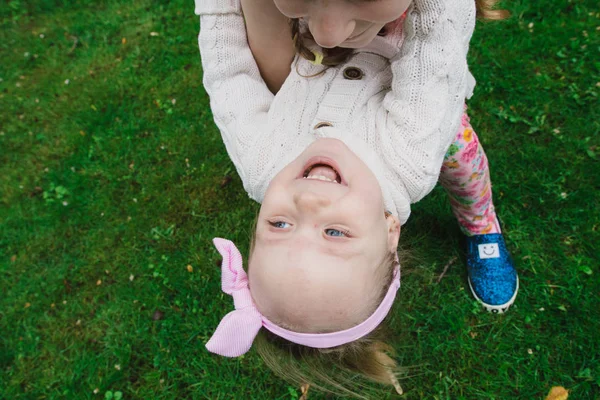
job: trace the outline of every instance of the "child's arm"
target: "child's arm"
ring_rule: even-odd
[[[290,67],[296,52],[294,47],[288,18],[279,11],[272,0],[241,0],[242,9],[245,19],[249,44],[262,76],[270,90],[275,94],[280,89],[290,72]]]
[[[389,168],[403,178],[412,202],[416,202],[426,195],[436,184],[445,153],[457,134],[464,109],[464,104],[472,88],[472,78],[468,70],[467,59],[468,44],[475,25],[475,2],[471,0],[414,0],[404,24],[405,39],[398,55],[391,60],[393,76],[392,89],[384,98],[383,106],[387,113],[384,124],[377,118],[377,123]]]
[[[203,85],[210,97],[210,103],[215,122],[219,128],[228,153],[248,191],[250,176],[247,176],[254,162],[253,156],[256,152],[252,150],[261,140],[261,136],[267,132],[268,111],[274,97],[267,87],[261,76],[247,42],[246,31],[240,5],[240,0],[196,0],[195,12],[200,16],[200,25],[199,44],[203,69]]]

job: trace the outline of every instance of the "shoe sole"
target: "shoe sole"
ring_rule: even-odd
[[[491,305],[487,304],[480,299],[476,294],[471,283],[470,277],[468,277],[468,281],[471,292],[477,301],[481,303],[487,311],[496,314],[501,314],[507,311],[509,307],[513,304],[516,298],[519,288],[519,279],[517,275],[516,289],[511,299],[507,302],[501,305]]]

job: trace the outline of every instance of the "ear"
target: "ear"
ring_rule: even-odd
[[[399,241],[401,226],[396,216],[390,214],[386,216],[386,221],[388,229],[388,248],[390,252],[396,253]]]

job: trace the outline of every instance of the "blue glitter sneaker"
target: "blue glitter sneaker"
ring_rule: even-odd
[[[484,305],[487,310],[493,313],[504,313],[513,303],[517,295],[519,284],[517,273],[501,233],[477,235],[467,237],[467,265],[469,286],[475,298]]]

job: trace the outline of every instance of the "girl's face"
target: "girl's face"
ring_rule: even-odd
[[[381,284],[389,270],[382,262],[390,252],[396,252],[401,227],[394,216],[385,217],[381,188],[371,170],[341,141],[334,139],[318,139],[296,159],[288,165],[271,181],[262,203],[257,223],[254,248],[251,255],[249,272],[252,295],[260,311],[274,322],[281,321],[307,331],[320,331],[343,329],[357,324],[366,318],[382,289]]]
[[[399,18],[409,7],[411,0],[273,0],[280,12],[290,18],[300,18],[306,20],[311,33],[316,41],[321,47],[328,48],[338,47],[355,48],[363,47],[370,43],[386,24]]]

